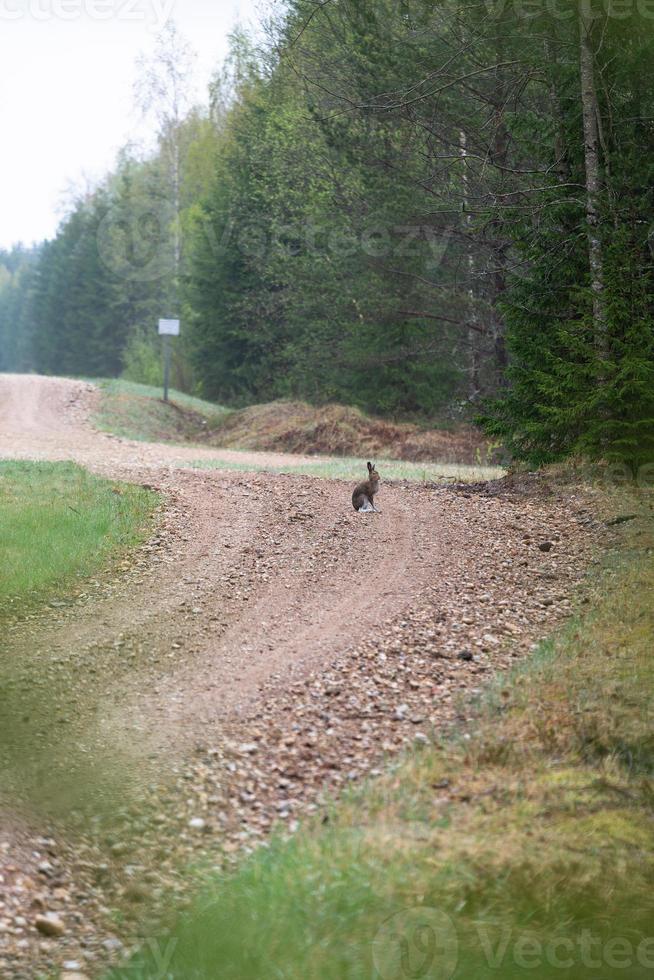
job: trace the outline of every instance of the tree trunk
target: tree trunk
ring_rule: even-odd
[[[503,221],[497,217],[490,222],[491,246],[494,266],[491,281],[492,312],[491,331],[493,345],[496,389],[500,390],[508,385],[508,354],[505,335],[505,325],[498,309],[498,305],[507,287],[506,278],[507,256],[509,241],[503,237]],[[506,86],[504,81],[502,68],[497,67],[494,96],[495,108],[493,125],[494,129],[493,138],[489,149],[491,162],[497,168],[496,173],[500,191],[504,192],[507,185],[506,169],[509,161],[510,134],[505,119]],[[505,60],[504,39],[501,34],[496,40],[495,49],[496,62],[499,67]],[[508,202],[514,199],[502,197]]]
[[[604,270],[602,248],[599,233],[599,204],[600,186],[599,129],[598,125],[599,111],[595,80],[594,54],[592,44],[592,15],[581,6],[579,17],[580,31],[580,71],[583,118],[585,167],[586,173],[586,212],[588,228],[588,245],[593,297],[593,313],[596,347],[601,357],[607,353],[607,322],[604,291]]]
[[[556,126],[555,147],[556,171],[559,182],[564,183],[570,180],[570,172],[563,119],[563,113],[555,81],[556,74],[560,73],[561,69],[557,59],[556,53],[550,38],[546,37],[544,41],[544,49],[546,62],[550,67],[550,82],[549,82],[551,114]]]
[[[181,271],[181,252],[182,248],[181,235],[181,157],[179,144],[180,136],[179,130],[180,124],[176,121],[176,128],[173,137],[173,176],[174,218],[174,244],[175,294],[175,302],[179,304],[179,287]]]
[[[469,381],[469,399],[472,403],[478,400],[480,393],[480,371],[478,341],[478,334],[479,330],[477,320],[474,286],[475,264],[472,241],[472,216],[469,212],[469,190],[467,138],[465,131],[461,130],[459,135],[460,153],[463,164],[462,180],[463,200],[463,210],[465,226],[469,286],[468,290],[469,306],[468,319],[469,317],[468,343],[470,352]]]

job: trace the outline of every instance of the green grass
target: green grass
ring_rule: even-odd
[[[380,460],[377,464],[377,469],[384,480],[431,483],[454,482],[476,482],[500,478],[505,475],[505,471],[499,467],[473,466],[433,463],[415,463],[391,460]],[[301,464],[272,466],[268,465],[256,466],[249,462],[239,462],[215,460],[201,460],[188,465],[202,469],[226,469],[248,471],[257,471],[311,476],[327,479],[342,479],[350,482],[365,479],[365,463],[359,458],[340,458],[331,460],[318,460]]]
[[[142,441],[162,441],[183,442],[199,438],[207,428],[216,427],[229,413],[228,409],[174,390],[170,391],[168,404],[164,403],[162,389],[118,379],[120,380],[93,380],[101,392],[100,406],[93,420],[97,428],[125,438]]]
[[[160,957],[172,954],[164,972],[172,980],[258,980],[274,976],[289,980],[456,979],[580,978],[651,977],[654,964],[654,739],[651,713],[654,679],[651,639],[654,634],[654,569],[651,562],[652,528],[636,537],[631,555],[605,572],[588,613],[542,646],[527,664],[499,682],[483,703],[467,708],[469,721],[458,737],[414,752],[390,772],[331,807],[328,824],[310,823],[290,841],[277,840],[247,860],[232,877],[216,878],[191,916],[149,953],[112,977],[161,976]]]
[[[30,603],[63,595],[75,581],[98,571],[112,558],[139,543],[150,529],[149,520],[158,502],[157,495],[138,487],[117,484],[97,477],[70,463],[0,462],[0,619],[9,612],[21,612]]]
[[[160,496],[142,488],[101,479],[71,463],[0,462],[0,712],[0,799],[20,801],[51,816],[65,817],[75,805],[112,808],[125,794],[126,772],[120,752],[111,744],[102,758],[90,750],[83,720],[102,716],[102,681],[109,683],[116,677],[116,652],[78,648],[50,650],[47,635],[31,623],[43,603],[66,604],[88,589],[88,577],[96,578],[95,586],[103,588],[108,573],[151,533]],[[26,620],[17,645],[11,628],[16,619]]]
[[[158,400],[162,399],[163,393],[161,388],[128,381],[121,379],[107,379],[93,382],[101,387],[105,391],[111,394],[126,394]],[[168,396],[172,402],[206,417],[218,416],[222,418],[229,410],[208,401],[171,389]]]

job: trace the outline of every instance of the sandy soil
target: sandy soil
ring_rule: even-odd
[[[120,939],[109,925],[109,909],[127,901],[137,867],[154,905],[170,886],[181,903],[184,887],[173,856],[161,858],[161,840],[182,852],[182,860],[227,854],[255,843],[279,819],[290,821],[314,808],[321,795],[369,772],[383,757],[449,726],[457,717],[457,693],[477,688],[496,670],[505,668],[572,611],[600,527],[583,498],[569,490],[551,493],[386,486],[380,496],[381,515],[355,515],[347,484],[291,476],[180,469],[178,464],[206,458],[273,464],[296,462],[299,457],[134,443],[95,432],[88,420],[98,393],[85,382],[0,375],[0,457],[76,461],[101,474],[158,488],[166,501],[156,535],[114,575],[89,584],[63,607],[49,608],[11,625],[3,649],[23,687],[45,692],[22,739],[43,788],[94,784],[100,797],[108,791],[101,774],[129,775],[143,806],[126,799],[121,834],[93,835],[86,824],[72,843],[58,824],[43,816],[47,831],[0,813],[0,887],[0,976],[25,979],[74,959],[90,975],[134,937],[135,923],[126,915]],[[38,909],[56,912],[65,928],[61,936],[46,938],[33,927]],[[109,870],[98,884],[98,866]],[[55,872],[39,872],[44,860]]]

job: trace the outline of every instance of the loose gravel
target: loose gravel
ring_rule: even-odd
[[[87,421],[97,395],[89,384],[52,379],[0,377],[0,456],[75,460],[99,473],[156,487],[166,500],[153,538],[119,567],[57,603],[7,624],[2,650],[22,688],[41,689],[46,708],[25,731],[25,752],[43,778],[44,796],[40,810],[21,800],[20,787],[0,812],[0,976],[17,980],[46,976],[95,977],[159,929],[171,909],[184,910],[204,873],[229,867],[280,827],[289,834],[345,787],[377,772],[398,754],[430,742],[466,720],[466,700],[529,653],[535,642],[570,617],[584,597],[584,578],[601,549],[620,533],[598,519],[603,504],[584,489],[547,487],[537,478],[473,488],[385,486],[379,499],[382,515],[355,515],[347,484],[290,476],[181,470],[177,447],[135,444],[96,433]],[[47,785],[90,770],[98,784],[65,815],[48,805]],[[122,790],[112,797],[108,788],[118,767]]]

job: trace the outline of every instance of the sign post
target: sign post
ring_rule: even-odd
[[[176,319],[159,319],[159,335],[163,337],[164,355],[164,402],[168,402],[169,398],[170,366],[171,366],[171,337],[180,335],[180,320]]]

